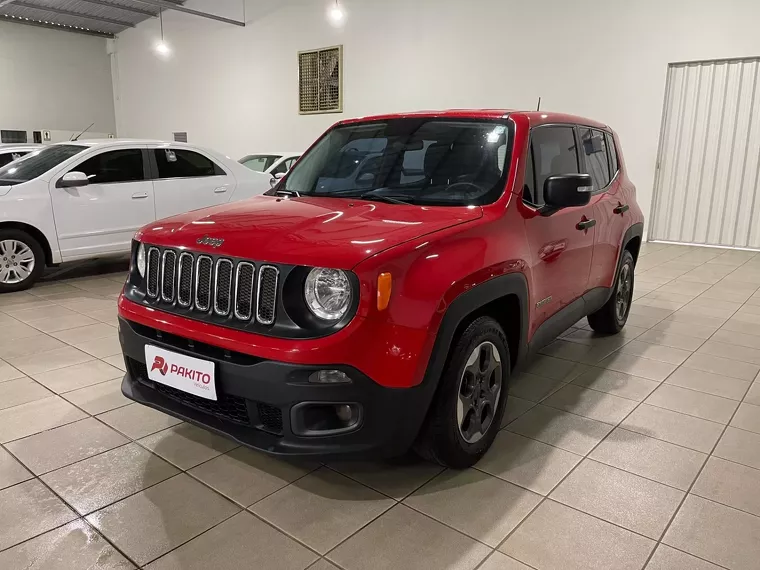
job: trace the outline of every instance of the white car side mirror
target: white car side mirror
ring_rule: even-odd
[[[70,171],[58,180],[56,187],[61,188],[79,187],[89,185],[89,179],[85,173],[78,171]]]
[[[285,173],[276,173],[270,180],[270,187],[274,187],[285,175]]]

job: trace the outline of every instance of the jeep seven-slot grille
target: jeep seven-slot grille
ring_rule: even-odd
[[[179,253],[175,250],[149,247],[147,254],[146,283],[147,298],[155,302],[170,304],[200,314],[212,314],[241,321],[255,320],[264,325],[272,325],[275,321],[278,290],[279,269],[271,265],[257,265],[248,261],[237,261],[223,257],[213,259],[207,255],[185,252]]]

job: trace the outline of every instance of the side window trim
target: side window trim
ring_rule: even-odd
[[[99,149],[92,153],[87,155],[79,160],[73,165],[67,168],[64,172],[60,172],[56,181],[68,173],[74,171],[79,167],[88,161],[94,158],[114,151],[135,150],[140,150],[141,152],[143,165],[143,180],[129,180],[100,183],[110,185],[136,183],[149,181],[151,180],[148,176],[149,173],[147,169],[145,158],[145,149],[148,147],[138,146],[129,146],[127,147],[122,147]]]
[[[612,174],[610,184],[617,178],[620,172],[619,157],[617,152],[616,145],[613,134],[604,130],[607,145],[609,169]],[[613,170],[613,163],[614,165],[614,173]],[[614,155],[614,161],[612,160]]]

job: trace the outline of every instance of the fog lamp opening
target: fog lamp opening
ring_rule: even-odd
[[[350,432],[359,429],[362,419],[362,406],[357,403],[337,403],[305,402],[293,407],[292,413],[292,429],[295,434],[305,436],[318,436],[335,435]]]

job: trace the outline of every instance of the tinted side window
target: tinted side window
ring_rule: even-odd
[[[611,172],[611,176],[613,179],[619,168],[617,151],[613,136],[607,133],[605,136],[610,157]]]
[[[178,149],[162,149],[154,149],[155,158],[158,166],[159,178],[176,178],[213,176],[226,174],[223,170],[211,160],[200,154],[193,151]]]
[[[586,169],[586,173],[592,177],[593,185],[593,191],[596,192],[606,187],[609,183],[611,178],[609,168],[606,141],[604,132],[597,130],[581,127],[581,138],[585,160]]]
[[[7,153],[3,154],[0,154],[0,167],[4,166],[8,164],[12,161],[15,160],[12,153]]]
[[[554,175],[571,174],[579,173],[577,148],[575,143],[574,128],[570,126],[555,127],[541,127],[533,130],[531,136],[531,143],[533,158],[533,165],[535,173],[535,190],[534,203],[538,205],[544,205],[543,192],[544,184],[547,178]]]
[[[125,149],[101,153],[72,168],[73,171],[80,171],[86,174],[91,184],[102,184],[139,181],[144,180],[143,157],[141,149]]]

